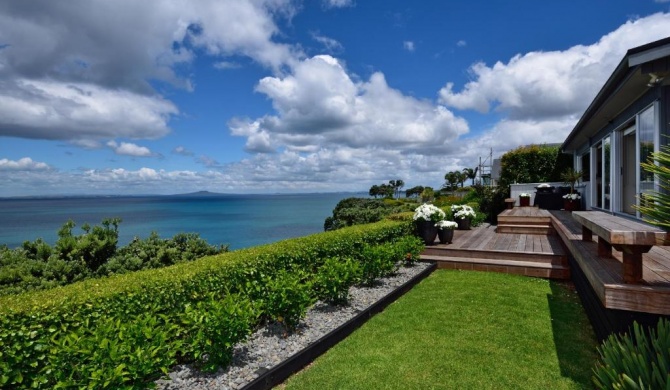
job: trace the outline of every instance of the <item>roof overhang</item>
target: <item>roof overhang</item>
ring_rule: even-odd
[[[589,141],[596,133],[608,125],[624,110],[650,89],[650,81],[668,75],[670,68],[670,37],[628,50],[625,56],[594,99],[564,142],[560,148],[565,152],[573,152]],[[665,77],[663,83],[667,85],[669,77]]]

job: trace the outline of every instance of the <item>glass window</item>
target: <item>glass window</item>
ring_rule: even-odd
[[[585,182],[590,181],[590,153],[587,152],[587,153],[581,156],[581,160],[582,180]]]
[[[603,208],[607,210],[611,209],[610,205],[611,195],[611,153],[611,139],[609,135],[603,139],[603,199]]]

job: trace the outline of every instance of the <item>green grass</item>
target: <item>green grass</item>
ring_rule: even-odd
[[[591,369],[596,359],[596,339],[576,293],[563,284],[539,279],[492,273],[441,270],[434,273],[399,300],[281,386],[286,389],[506,389],[569,389],[590,387]]]

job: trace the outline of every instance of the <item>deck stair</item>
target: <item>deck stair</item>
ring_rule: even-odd
[[[498,225],[496,229],[497,233],[516,234],[552,235],[556,234],[555,230],[552,225],[551,218],[551,214],[545,210],[532,207],[517,207],[503,211],[498,216]]]
[[[453,244],[427,246],[421,256],[422,260],[437,263],[438,268],[473,270],[499,272],[554,279],[570,279],[570,272],[567,255],[557,236],[542,236],[535,234],[506,234],[496,233],[494,226],[468,231],[456,231]]]

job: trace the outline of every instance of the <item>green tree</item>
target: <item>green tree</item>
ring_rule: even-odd
[[[444,177],[446,182],[443,186],[443,189],[452,191],[457,189],[458,185],[461,181],[461,173],[458,171],[451,171],[446,173]]]
[[[399,197],[400,190],[404,187],[404,181],[399,179],[397,180],[390,180],[389,183],[390,187],[392,187],[396,198],[400,198]]]
[[[472,184],[474,187],[475,183],[475,180],[477,175],[478,169],[478,167],[474,168],[464,168],[462,171],[463,175],[464,174],[466,179],[470,179],[472,180]]]
[[[423,191],[424,191],[424,187],[422,186],[416,186],[406,190],[405,193],[407,198],[420,196]]]
[[[516,183],[536,183],[558,181],[562,182],[561,173],[565,172],[568,168],[572,167],[572,156],[561,153],[559,146],[535,145],[530,145],[517,148],[504,154],[501,158],[501,173],[499,184],[509,194],[509,185]]]
[[[428,202],[429,202],[433,200],[435,196],[435,194],[433,188],[429,187],[425,187],[420,196],[423,203]]]

